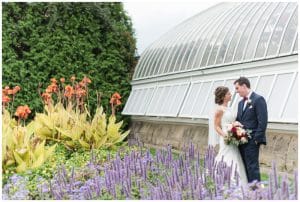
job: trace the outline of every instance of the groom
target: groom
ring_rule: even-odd
[[[245,167],[248,180],[248,182],[252,182],[254,180],[260,181],[259,160],[259,150],[260,144],[266,145],[266,137],[265,133],[268,120],[268,116],[267,107],[265,99],[261,96],[257,94],[250,89],[250,84],[249,80],[245,77],[241,77],[234,82],[236,92],[243,98],[238,105],[238,111],[236,120],[240,122],[244,127],[244,129],[248,129],[252,131],[250,135],[251,137],[246,144],[240,145],[239,148]]]

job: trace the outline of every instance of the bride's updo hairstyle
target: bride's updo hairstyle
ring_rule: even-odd
[[[215,103],[220,105],[223,104],[226,93],[229,91],[229,88],[224,86],[220,86],[218,87],[217,87],[214,93],[215,95]]]

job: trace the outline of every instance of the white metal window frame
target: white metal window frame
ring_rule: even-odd
[[[167,87],[173,88],[171,87],[177,86],[177,88],[173,95],[177,96],[178,92],[182,86],[186,85],[183,97],[179,100],[173,99],[173,102],[168,107],[172,108],[175,102],[181,102],[183,103],[178,105],[181,106],[175,109],[176,113],[158,113],[149,112],[149,109],[145,109],[142,111],[147,111],[146,113],[126,112],[122,114],[140,115],[153,116],[176,117],[187,118],[208,118],[208,115],[203,114],[203,110],[207,107],[207,103],[209,99],[211,93],[207,93],[204,98],[204,102],[201,110],[200,115],[193,115],[195,106],[201,90],[204,83],[209,83],[210,87],[208,92],[211,92],[215,89],[212,89],[215,83],[221,81],[224,86],[227,81],[236,79],[236,76],[231,76],[233,77],[220,78],[212,80],[210,79],[206,79],[197,81],[185,82],[170,84],[164,84],[151,87],[143,88],[135,88],[134,91],[142,90],[146,90],[153,89],[152,93],[151,98],[145,106],[147,107],[151,106],[151,103],[156,94],[158,89],[161,87],[162,91],[158,97],[167,96],[163,93]],[[299,118],[293,119],[286,119],[283,114],[287,106],[287,103],[289,99],[289,95],[296,80],[297,79],[298,71],[283,70],[285,71],[269,72],[259,74],[245,75],[249,78],[257,79],[254,85],[252,82],[252,90],[256,91],[259,84],[260,80],[266,76],[272,76],[272,82],[269,87],[268,93],[265,97],[267,104],[271,101],[269,99],[275,85],[274,84],[277,80],[278,75],[287,74],[293,74],[292,79],[288,86],[286,94],[283,98],[283,103],[280,107],[280,118],[269,117],[269,122],[286,122],[297,123]],[[190,110],[190,114],[183,114],[182,112],[186,106],[187,100],[190,99],[190,94],[192,89],[194,85],[200,83],[202,87],[198,89],[195,101],[193,101],[193,105]],[[231,106],[236,106],[241,99],[239,96],[233,93]],[[170,89],[168,92],[170,95],[174,89]],[[131,99],[129,97],[128,101],[131,102]],[[140,108],[135,111],[141,111]],[[163,102],[162,105],[166,105]]]
[[[171,116],[176,117],[181,106],[182,101],[185,97],[186,96],[185,94],[189,88],[189,82],[177,82],[179,83],[167,84],[159,84],[157,85],[154,93],[151,100],[148,105],[148,109],[146,111],[145,115],[150,116]],[[172,90],[175,90],[175,92],[173,92],[177,99],[178,93],[178,92],[182,86],[184,86],[186,85],[185,89],[184,90],[184,94],[180,100],[178,100],[174,98],[172,103],[171,105],[173,108],[174,104],[174,103],[179,102],[179,107],[173,111],[175,111],[175,113],[162,113],[156,110],[160,109],[157,107],[160,106],[164,106],[168,100],[162,100],[162,97],[165,96],[164,93],[167,87],[170,87],[171,89],[167,92],[168,94],[172,93]],[[150,108],[153,104],[153,99],[158,99],[154,102],[158,102],[153,106],[156,108]],[[177,87],[176,89],[172,89],[172,86],[173,87]],[[158,91],[160,88],[161,90],[158,95]]]
[[[148,105],[151,100],[156,89],[156,85],[148,86],[150,85],[142,87],[137,87],[133,88],[130,94],[126,104],[122,113],[122,114],[127,115],[145,115],[146,110],[146,106]],[[152,88],[153,90],[153,91],[149,96],[148,94],[149,98],[147,101],[147,98],[145,104],[145,109],[141,110],[141,108],[143,105],[140,101],[142,98],[140,94],[138,98],[137,95],[136,95],[138,91],[145,92],[145,94],[149,93],[151,92],[149,92]],[[132,110],[133,105],[134,106],[138,106],[138,110],[136,107],[135,109],[137,110]],[[139,101],[135,100],[133,99],[138,99]]]

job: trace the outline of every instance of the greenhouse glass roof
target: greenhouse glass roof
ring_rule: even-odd
[[[248,3],[222,3],[210,8],[183,22],[165,34],[146,49],[142,54],[136,68],[133,78],[133,80],[137,80],[175,73],[205,68],[222,66],[261,60],[296,54],[298,53],[298,35],[297,31],[298,15],[298,4],[295,2],[261,2],[257,3],[252,2]]]

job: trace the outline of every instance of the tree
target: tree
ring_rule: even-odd
[[[11,87],[19,84],[22,88],[15,101],[14,106],[28,104],[34,112],[43,110],[43,105],[38,95],[39,83],[43,84],[42,90],[46,88],[52,77],[57,79],[64,77],[67,81],[73,74],[80,80],[85,75],[89,77],[93,82],[90,84],[89,101],[90,108],[93,113],[96,106],[96,91],[103,92],[102,103],[105,110],[109,112],[109,99],[112,94],[117,91],[122,95],[122,104],[119,111],[123,108],[130,93],[130,82],[136,62],[135,56],[136,48],[136,42],[131,20],[124,11],[122,3],[114,2],[77,3],[72,2],[54,3],[25,3],[7,2],[2,4],[3,6],[2,16],[3,32],[2,40],[3,42],[3,86],[9,85]]]

